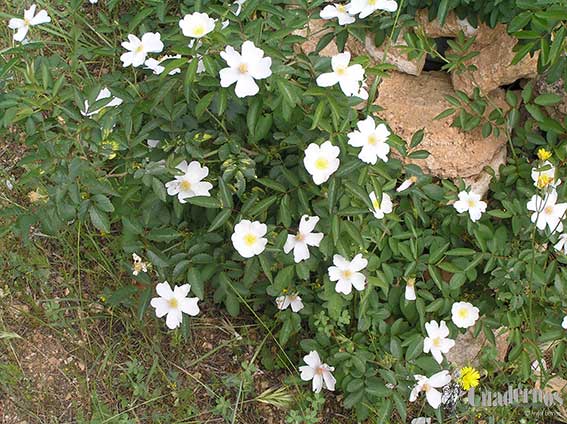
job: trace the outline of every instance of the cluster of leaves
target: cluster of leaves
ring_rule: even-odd
[[[496,329],[508,327],[512,345],[507,364],[495,363],[496,351],[483,355],[483,369],[519,368],[518,380],[529,381],[531,360],[541,357],[540,344],[553,340],[564,352],[566,340],[559,324],[567,290],[567,273],[559,268],[565,260],[551,249],[535,248],[549,241],[549,235],[537,233],[530,221],[525,203],[536,190],[530,177],[534,148],[545,145],[562,162],[566,151],[565,124],[550,119],[527,88],[522,96],[531,117],[520,125],[520,99],[512,93],[508,98],[512,110],[493,117],[487,134],[501,127],[510,135],[513,155],[492,184],[487,214],[476,224],[447,205],[465,185],[431,178],[403,159],[425,157],[418,149],[423,133],[406,142],[394,136],[389,140],[396,153],[387,163],[363,164],[347,141],[347,134],[366,113],[377,113],[379,108],[371,104],[361,111],[338,90],[316,87],[315,76],[330,69],[330,59],[296,53],[294,46],[305,39],[291,33],[304,27],[323,2],[247,0],[239,17],[229,13],[229,5],[211,1],[171,3],[140,0],[135,8],[113,0],[89,12],[81,0],[52,11],[55,23],[45,40],[4,49],[1,54],[0,135],[20,131],[28,150],[20,165],[22,172],[16,186],[41,193],[45,200],[5,210],[15,218],[12,228],[26,240],[32,225],[54,235],[68,227],[94,230],[101,243],[111,240],[122,248],[115,252],[128,270],[131,254],[135,252],[152,262],[152,272],[137,275],[138,286],[126,284],[108,297],[111,304],[136,305],[142,319],[157,282],[190,283],[194,294],[206,302],[220,303],[234,317],[248,309],[271,328],[285,354],[275,355],[266,347],[260,354],[264,367],[296,368],[302,351],[317,350],[328,364],[336,365],[337,390],[345,394],[344,402],[361,420],[371,415],[389,419],[394,408],[405,422],[406,403],[414,374],[431,375],[441,368],[423,349],[424,323],[432,319],[449,319],[452,302],[467,300],[479,307],[483,316],[473,331],[493,342]],[[236,97],[232,88],[220,88],[218,72],[225,64],[217,53],[250,38],[273,59],[272,76],[262,83],[260,95],[242,100]],[[117,61],[125,35],[159,30],[170,54],[180,53],[184,57],[169,62],[160,77],[140,69],[122,69]],[[163,184],[171,179],[180,160],[196,160],[208,167],[213,189],[211,198],[193,197],[184,205],[168,195]],[[336,292],[326,272],[335,253],[351,258],[360,252],[368,261],[366,290],[345,296]],[[306,145],[329,140],[341,149],[341,166],[328,182],[317,187],[301,163]],[[321,217],[316,230],[326,234],[319,249],[313,249],[309,260],[297,264],[282,249],[288,233],[293,234],[303,213]],[[269,246],[261,256],[243,261],[229,242],[233,228],[243,218],[267,223]],[[198,9],[231,22],[227,29],[212,32],[201,45],[189,48],[177,25],[180,16]],[[412,189],[393,195],[394,212],[377,221],[370,212],[369,192],[390,193],[410,175],[418,178]],[[103,85],[125,101],[120,107],[108,108],[90,119],[81,115],[85,99],[96,110],[111,99],[94,101]],[[485,109],[479,96],[459,114],[464,129],[480,124]],[[284,292],[298,292],[306,307],[298,313],[277,310],[274,299]],[[417,301],[405,301],[403,290],[407,280],[416,279]],[[487,1],[462,1],[449,8],[469,7],[472,15]],[[558,354],[548,372],[566,371],[564,357]],[[205,73],[197,74],[198,55],[202,55]],[[149,149],[147,139],[161,140],[157,148]],[[567,184],[558,188],[560,198],[566,198]],[[180,67],[182,73],[168,76],[169,70]],[[458,96],[455,109],[466,102]],[[427,3],[436,14],[440,6]],[[460,332],[451,325],[452,338]]]

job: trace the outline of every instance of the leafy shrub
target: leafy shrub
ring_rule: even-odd
[[[547,373],[565,373],[566,334],[560,326],[567,288],[564,256],[551,246],[559,240],[557,232],[535,229],[526,205],[532,196],[550,189],[550,184],[538,189],[531,177],[537,147],[549,149],[560,179],[564,181],[566,123],[551,119],[543,107],[560,99],[536,97],[529,83],[520,94],[508,93],[509,111],[491,123],[509,136],[512,155],[491,185],[487,211],[477,223],[448,204],[466,188],[462,182],[438,181],[404,160],[427,157],[419,147],[423,132],[406,141],[391,134],[389,160],[370,165],[358,159],[359,149],[348,144],[348,136],[360,121],[380,110],[373,102],[378,81],[369,87],[369,104],[343,94],[339,87],[319,88],[315,79],[331,70],[331,59],[296,53],[294,46],[305,39],[295,34],[319,11],[323,1],[267,2],[248,0],[237,17],[234,6],[211,1],[185,1],[178,4],[145,0],[88,5],[76,0],[51,4],[52,24],[32,29],[30,42],[3,49],[1,67],[0,126],[3,137],[19,136],[27,149],[16,186],[31,193],[29,207],[9,206],[4,213],[15,217],[11,227],[27,242],[31,226],[53,235],[68,229],[92,232],[100,243],[111,244],[125,271],[131,273],[131,255],[136,252],[151,267],[135,276],[140,286],[127,284],[106,294],[110,306],[136,307],[139,319],[150,320],[147,310],[157,282],[190,283],[192,293],[204,302],[221,304],[234,317],[249,310],[269,328],[286,354],[275,357],[266,347],[261,354],[265,368],[299,367],[301,352],[318,351],[322,361],[334,366],[338,392],[344,393],[344,406],[355,410],[358,420],[372,415],[387,420],[394,409],[404,422],[414,374],[430,376],[444,368],[424,351],[425,324],[431,320],[448,322],[452,340],[463,331],[451,323],[452,304],[464,300],[478,306],[481,316],[472,331],[494,343],[496,330],[506,326],[511,347],[506,364],[496,363],[496,349],[483,350],[481,364],[486,371],[517,370],[514,376],[494,377],[497,383],[532,380],[531,362],[542,357],[541,344],[554,343],[553,361]],[[244,41],[251,40],[272,60],[270,77],[259,80],[259,95],[237,98],[234,86],[220,87],[219,71],[227,66],[219,54],[231,45],[239,52]],[[503,2],[488,16],[489,1],[442,2],[408,2],[410,14],[378,14],[370,18],[386,25],[410,21],[413,9],[427,5],[435,16],[442,7],[508,23],[517,6],[530,15],[519,31],[535,19],[525,2]],[[128,34],[140,35],[158,31],[165,46],[164,54],[182,56],[160,63],[165,68],[159,76],[141,68],[122,68],[119,59]],[[166,184],[176,178],[181,161],[196,161],[207,168],[211,195],[183,199],[168,195]],[[337,292],[328,270],[337,254],[349,260],[360,254],[367,260],[365,289],[347,294]],[[311,143],[320,145],[327,141],[340,148],[340,167],[326,182],[316,185],[304,165],[305,152]],[[262,254],[245,259],[235,250],[230,237],[242,219],[267,224],[267,247]],[[318,247],[310,247],[310,259],[297,263],[283,250],[289,235],[295,235],[303,215],[320,217],[313,231],[325,234]],[[179,31],[178,19],[199,9],[218,19],[215,30],[193,43]],[[305,307],[298,312],[277,309],[277,297],[298,293]],[[394,210],[377,220],[369,194],[373,192],[382,203],[390,195]],[[404,288],[415,283],[417,300],[406,300]],[[382,75],[383,68],[366,68],[367,76]],[[407,179],[416,182],[405,191],[395,191]],[[21,8],[9,3],[9,15],[21,15]],[[558,199],[566,199],[565,184],[557,186]],[[186,332],[191,321],[185,315],[181,329]],[[523,122],[519,118],[524,106],[530,114]],[[97,100],[103,87],[112,95]],[[366,65],[366,59],[358,56],[353,63]]]

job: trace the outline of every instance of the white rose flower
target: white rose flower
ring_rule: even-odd
[[[340,161],[338,157],[340,153],[339,147],[332,145],[330,141],[327,141],[320,146],[314,143],[310,144],[305,151],[304,164],[305,168],[312,177],[315,184],[319,185],[327,181],[330,177],[338,168],[340,164]]]
[[[445,321],[441,321],[439,325],[435,319],[425,324],[426,331],[428,336],[424,340],[424,353],[431,353],[436,361],[440,364],[443,360],[443,353],[448,353],[451,348],[455,345],[455,341],[448,338],[449,334],[449,330],[446,325]]]
[[[198,39],[203,37],[214,30],[215,26],[215,20],[211,18],[205,13],[194,12],[193,14],[187,14],[179,21],[179,25],[181,29],[184,36],[193,38]]]
[[[37,6],[34,4],[28,9],[24,11],[24,15],[23,19],[19,18],[12,18],[9,20],[8,27],[16,31],[13,36],[14,41],[22,42],[25,38],[31,26],[34,26],[42,24],[51,22],[51,19],[48,15],[47,10],[40,10],[36,15],[35,13]]]
[[[200,311],[198,305],[199,298],[187,298],[190,289],[190,285],[186,284],[179,287],[175,286],[172,292],[170,284],[166,281],[156,285],[156,291],[159,297],[154,298],[150,301],[151,306],[155,308],[156,316],[160,318],[167,314],[166,324],[169,329],[174,329],[180,326],[182,322],[182,313],[194,316],[198,315]]]
[[[349,139],[348,144],[354,147],[363,147],[357,157],[362,161],[369,164],[376,164],[378,158],[385,162],[388,162],[388,154],[390,151],[390,147],[386,142],[391,133],[383,123],[376,125],[373,117],[369,116],[364,120],[357,122],[358,129],[348,134]]]
[[[562,252],[563,254],[567,255],[567,233],[564,233],[559,236],[559,240],[558,241],[554,246],[554,248],[558,251]]]
[[[104,87],[100,91],[95,100],[95,102],[103,99],[113,97],[111,101],[104,107],[115,107],[121,105],[123,102],[122,98],[114,97],[113,96],[108,88]],[[83,116],[89,117],[97,114],[103,109],[101,108],[93,111],[89,111],[89,104],[88,100],[84,100],[84,110],[80,111]]]
[[[563,232],[563,225],[561,222],[567,209],[567,203],[557,203],[557,192],[554,189],[543,198],[535,194],[527,204],[527,209],[534,212],[531,216],[531,221],[536,224],[538,229],[543,230],[548,226],[553,233],[554,231]]]
[[[308,246],[313,246],[318,247],[324,235],[323,233],[313,233],[313,231],[320,218],[316,216],[312,217],[307,215],[303,215],[300,221],[298,233],[294,236],[289,234],[283,249],[286,254],[293,250],[294,257],[294,261],[298,263],[309,258],[310,256]]]
[[[130,34],[128,36],[128,41],[122,42],[122,47],[129,51],[122,54],[120,59],[123,63],[123,67],[133,66],[134,67],[138,67],[144,64],[148,53],[158,53],[162,52],[164,45],[161,40],[161,36],[159,32],[154,33],[148,32],[143,34],[141,39],[134,35]]]
[[[208,176],[208,167],[200,165],[196,160],[188,164],[184,159],[176,168],[182,172],[182,175],[175,176],[175,179],[165,184],[169,196],[178,196],[179,202],[183,204],[186,203],[186,199],[197,196],[210,196],[209,192],[213,187],[211,183],[201,181]]]
[[[257,221],[252,222],[248,220],[243,220],[234,226],[234,232],[231,237],[232,242],[234,247],[243,258],[250,258],[256,255],[260,255],[265,249],[268,240],[264,237],[267,232],[267,226]]]
[[[349,14],[348,10],[350,6],[349,4],[345,5],[339,4],[332,4],[324,7],[320,13],[320,18],[327,20],[331,19],[338,18],[339,25],[347,25],[355,22],[356,21],[355,17]]]
[[[372,209],[369,209],[373,214],[376,219],[380,219],[384,218],[385,214],[390,214],[393,210],[393,204],[390,197],[387,193],[382,193],[382,201],[380,202],[377,197],[374,191],[372,191],[369,196],[373,207]]]
[[[356,290],[361,291],[365,288],[366,282],[366,277],[360,271],[364,269],[368,265],[368,261],[362,257],[362,254],[358,254],[350,261],[346,260],[343,256],[336,254],[333,257],[334,266],[329,267],[328,270],[329,277],[331,281],[337,281],[335,288],[336,292],[345,294],[346,295],[350,294],[353,286]]]
[[[373,13],[377,10],[383,10],[389,12],[395,12],[398,6],[396,1],[392,0],[351,0],[349,12],[354,15],[359,14],[358,18],[362,19],[368,16]]]
[[[458,195],[458,199],[453,205],[454,207],[459,213],[468,212],[472,222],[476,222],[480,219],[482,214],[486,211],[487,204],[481,200],[481,196],[471,191],[472,192],[461,191]]]
[[[396,190],[396,192],[400,192],[404,191],[410,187],[417,181],[417,177],[413,176],[409,178],[405,180],[404,180]]]
[[[154,139],[148,139],[147,142],[148,147],[152,149],[157,147],[160,143],[160,140]]]
[[[545,161],[539,166],[532,169],[531,173],[531,177],[534,182],[534,186],[542,189],[548,186],[548,185],[554,188],[561,184],[561,179],[556,180],[555,177],[556,170],[554,166],[549,161]],[[539,170],[539,169],[547,167],[550,169],[543,170]]]
[[[408,278],[406,282],[405,293],[405,299],[411,301],[412,301],[416,300],[415,283],[415,278]]]
[[[448,384],[451,380],[451,377],[448,371],[444,370],[435,374],[428,378],[428,377],[421,375],[414,375],[414,377],[417,382],[412,390],[409,398],[410,402],[414,402],[417,398],[420,392],[425,392],[427,402],[435,409],[440,407],[442,399],[442,393],[435,389],[441,388]]]
[[[311,351],[308,355],[304,356],[303,360],[308,365],[299,367],[300,376],[303,381],[307,381],[312,380],[312,388],[315,393],[319,393],[324,386],[330,391],[334,391],[335,387],[336,381],[332,374],[331,374],[334,368],[322,362],[317,351]]]
[[[160,75],[166,68],[160,64],[166,60],[173,59],[180,59],[181,55],[178,54],[174,56],[166,55],[158,59],[150,58],[145,61],[144,64],[146,68],[152,70],[154,75]],[[168,75],[174,75],[182,72],[180,68],[175,68],[168,73]]]
[[[341,89],[346,96],[357,96],[361,90],[361,86],[364,76],[364,68],[359,64],[349,66],[351,56],[349,52],[344,52],[333,56],[331,60],[332,69],[333,71],[329,73],[324,73],[319,76],[316,81],[318,86],[323,87],[329,87],[338,83]]]
[[[452,306],[452,320],[455,325],[460,328],[467,328],[473,326],[479,317],[479,309],[470,303],[466,302],[455,302]]]
[[[242,54],[238,53],[233,47],[229,46],[220,54],[229,67],[220,70],[221,86],[227,88],[236,82],[235,91],[236,96],[240,98],[256,95],[259,91],[259,88],[255,80],[267,79],[272,73],[271,69],[272,61],[271,57],[264,57],[264,51],[256,47],[252,41],[245,41],[242,45]]]
[[[279,310],[284,310],[291,306],[292,311],[297,313],[304,308],[301,297],[297,293],[290,295],[283,295],[276,298],[276,305]]]
[[[237,0],[232,3],[237,5],[237,8],[235,12],[234,13],[237,17],[241,13],[242,7],[246,0]]]

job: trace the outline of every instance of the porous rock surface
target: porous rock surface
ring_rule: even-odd
[[[485,95],[502,86],[513,83],[521,78],[532,78],[537,76],[537,69],[538,55],[527,55],[518,64],[512,65],[512,61],[516,53],[512,50],[518,41],[508,34],[504,24],[499,24],[493,29],[486,27],[481,28],[475,41],[472,45],[470,51],[479,51],[478,55],[465,62],[465,66],[474,65],[477,70],[467,70],[463,72],[456,71],[451,74],[453,87],[470,95],[476,87],[480,88],[481,93]]]
[[[387,122],[393,132],[409,142],[415,132],[424,128],[425,136],[418,148],[431,152],[427,159],[407,159],[408,162],[418,165],[427,173],[443,178],[469,177],[474,178],[481,174],[484,166],[493,164],[497,165],[505,158],[506,138],[502,133],[498,138],[493,135],[487,138],[482,137],[480,128],[465,133],[452,125],[453,116],[434,121],[436,116],[451,106],[444,97],[455,94],[448,74],[441,72],[424,72],[418,77],[392,72],[390,76],[385,77],[380,86],[377,104],[385,109],[377,114]],[[506,107],[504,92],[498,89],[491,96],[494,103],[502,108]]]

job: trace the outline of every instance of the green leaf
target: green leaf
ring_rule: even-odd
[[[358,197],[368,208],[372,209],[373,207],[370,200],[369,195],[361,186],[350,181],[343,181],[343,185],[350,191]]]
[[[137,312],[137,316],[140,321],[142,321],[145,313],[150,303],[151,298],[153,293],[153,287],[149,286],[148,287],[144,289],[140,297],[138,304]]]
[[[273,195],[259,202],[253,207],[250,209],[249,213],[252,217],[258,215],[266,210],[272,205],[279,199],[279,195]]]
[[[187,270],[187,281],[191,286],[191,290],[199,299],[204,300],[204,281],[201,274],[197,268],[192,267]]]
[[[449,0],[441,0],[441,1],[438,8],[437,15],[437,19],[438,19],[441,26],[443,26],[449,10],[449,4],[450,4]]]
[[[217,198],[206,196],[194,196],[196,197],[191,197],[186,199],[187,203],[206,208],[219,208],[221,207],[220,203]]]
[[[562,97],[558,95],[550,93],[546,94],[542,94],[538,96],[534,99],[534,101],[537,105],[544,106],[548,106],[557,104],[561,102],[562,101]]]
[[[406,351],[405,357],[406,361],[410,361],[416,358],[422,353],[423,353],[423,339],[420,335],[419,337],[414,337],[413,341],[411,342]]]
[[[193,82],[194,82],[197,71],[199,60],[198,56],[189,61],[189,65],[185,74],[184,83],[184,95],[187,102],[190,102],[191,98],[191,90]]]
[[[153,229],[148,233],[147,238],[150,240],[158,242],[170,242],[180,237],[181,237],[181,233],[172,228],[165,227],[167,228],[159,228]]]
[[[219,212],[211,224],[208,230],[206,231],[211,232],[219,228],[227,222],[230,217],[232,213],[232,209],[224,209],[220,212]]]
[[[165,186],[158,178],[154,177],[153,177],[151,181],[152,190],[161,201],[165,202],[167,197],[167,193],[165,187]]]
[[[295,270],[293,265],[284,268],[278,272],[274,280],[274,288],[277,292],[281,292],[285,289],[290,287],[293,280],[295,274]]]
[[[99,230],[105,233],[110,233],[110,224],[108,216],[103,212],[94,206],[89,207],[89,213],[90,219],[93,225]]]
[[[271,188],[277,191],[284,193],[287,191],[284,185],[278,182],[268,178],[257,178],[256,181],[265,186],[269,188]]]
[[[219,186],[219,190],[221,195],[222,203],[222,207],[225,208],[233,208],[233,203],[232,194],[223,178],[219,178],[218,180]]]
[[[445,255],[450,256],[471,256],[475,254],[476,252],[475,250],[468,248],[456,248],[450,250],[445,253]]]

